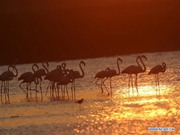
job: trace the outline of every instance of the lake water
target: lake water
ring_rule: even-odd
[[[11,104],[0,104],[0,135],[7,135],[11,134],[16,135],[22,134],[25,135],[38,134],[47,135],[51,134],[55,135],[64,134],[143,134],[145,135],[154,133],[161,134],[180,134],[180,56],[180,51],[175,51],[171,52],[143,53],[147,57],[147,61],[144,61],[147,71],[138,75],[138,83],[139,93],[138,98],[134,87],[134,95],[131,88],[128,95],[128,75],[120,75],[112,78],[112,86],[113,96],[108,98],[106,90],[102,95],[100,88],[95,85],[96,80],[94,77],[96,73],[109,67],[111,69],[117,69],[116,61],[118,57],[124,61],[120,65],[120,69],[121,71],[129,65],[137,65],[135,60],[137,56],[143,54],[136,54],[88,59],[82,59],[87,65],[83,67],[85,74],[84,78],[78,79],[76,81],[76,99],[84,98],[85,100],[81,106],[75,104],[73,100],[60,100],[52,101],[49,96],[49,94],[45,96],[46,88],[47,90],[48,81],[43,81],[42,85],[43,91],[43,102],[40,101],[40,94],[38,94],[38,103],[33,99],[27,102],[25,93],[19,88],[19,83],[18,78],[23,72],[31,71],[31,64],[16,65],[19,73],[18,77],[12,80],[9,85],[10,89],[10,100]],[[159,73],[160,83],[160,95],[156,93],[156,87],[154,75],[148,75],[148,73],[152,67],[162,63],[162,62],[166,62],[167,69],[165,73]],[[56,68],[56,66],[64,62],[67,64],[66,68],[80,71],[78,64],[82,60],[69,60],[65,61],[49,62],[49,71]],[[148,131],[148,127],[174,127],[175,131],[173,132],[156,132]],[[0,67],[0,73],[6,71],[8,66],[6,65]],[[105,83],[109,89],[109,79]],[[35,93],[33,91],[31,96],[35,97]],[[41,67],[41,63],[36,63]],[[69,92],[70,94],[70,86],[68,86]]]

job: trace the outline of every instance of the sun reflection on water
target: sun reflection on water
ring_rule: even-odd
[[[99,134],[100,133],[107,134],[105,133],[117,134],[121,133],[130,134],[138,133],[151,134],[146,130],[150,127],[160,127],[158,126],[167,127],[174,127],[178,130],[177,125],[180,121],[175,119],[179,113],[177,105],[173,100],[167,93],[172,89],[167,85],[162,84],[159,89],[161,89],[160,94],[155,92],[157,91],[150,85],[139,86],[139,93],[137,97],[135,93],[130,93],[130,95],[121,93],[123,92],[118,89],[114,91],[114,95],[110,100],[105,99],[100,102],[96,102],[94,108],[97,111],[92,111],[87,118],[88,120],[83,124],[81,128],[79,127],[74,129],[81,133],[91,133],[91,132]],[[87,128],[84,131],[84,125]],[[83,128],[83,130],[80,129]]]

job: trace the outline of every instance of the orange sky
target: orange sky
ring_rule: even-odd
[[[6,45],[0,54],[5,54],[5,51],[10,50],[7,48],[12,48],[10,53],[12,57],[21,57],[28,53],[23,51],[26,49],[31,52],[34,51],[34,54],[41,52],[39,55],[40,59],[45,57],[50,50],[54,54],[48,57],[50,58],[67,59],[85,57],[91,57],[111,55],[140,52],[155,51],[172,50],[177,49],[180,44],[180,30],[179,26],[180,22],[179,15],[180,17],[180,8],[179,0],[51,0],[53,1],[45,0],[7,0],[1,0],[0,4],[1,6],[0,10],[1,18],[1,37],[0,44]],[[76,49],[77,55],[72,51],[69,55],[65,55],[70,51]]]

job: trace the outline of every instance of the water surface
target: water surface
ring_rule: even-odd
[[[180,134],[179,123],[180,125],[180,85],[179,87],[180,79],[180,51],[173,52],[143,53],[149,59],[143,63],[145,63],[147,71],[138,75],[139,96],[137,97],[136,89],[134,87],[134,95],[131,88],[128,95],[128,76],[124,75],[117,76],[112,78],[113,96],[108,98],[106,90],[102,95],[100,88],[95,85],[96,80],[94,77],[96,73],[108,67],[111,69],[117,69],[116,59],[119,57],[124,61],[120,66],[121,71],[122,70],[131,64],[136,65],[135,60],[137,56],[143,54],[137,54],[87,59],[83,59],[87,65],[83,68],[85,72],[85,77],[81,79],[76,79],[76,93],[77,99],[85,98],[85,100],[80,107],[71,100],[65,100],[51,101],[49,95],[45,96],[46,89],[49,81],[43,81],[42,85],[44,97],[42,103],[41,101],[35,102],[35,100],[27,101],[24,93],[19,87],[20,82],[15,77],[10,83],[10,98],[11,104],[0,104],[0,133],[5,134],[43,134],[76,134],[80,133],[85,134],[117,134],[121,133],[126,134],[152,134],[152,132],[148,131],[148,127],[174,127],[175,131],[174,134]],[[156,88],[154,75],[148,75],[148,73],[152,67],[161,63],[166,61],[167,68],[166,73],[159,73],[160,83],[160,94],[156,94]],[[64,61],[49,62],[49,71],[56,68],[56,66],[64,62],[67,64],[67,68],[80,71],[78,64],[82,60],[70,60]],[[19,72],[18,76],[24,72],[31,71],[31,64],[16,65]],[[7,70],[7,66],[0,66],[0,71],[1,73]],[[105,83],[109,89],[109,79]],[[41,67],[41,63],[36,63]],[[32,93],[33,98],[36,93]],[[40,98],[40,93],[37,97]],[[70,85],[69,87],[69,94],[70,92]],[[160,135],[163,132],[159,132]],[[169,131],[168,134],[172,134]]]

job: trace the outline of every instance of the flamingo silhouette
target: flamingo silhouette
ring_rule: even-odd
[[[69,83],[73,83],[74,82],[73,71],[74,70],[68,70],[67,68],[67,72],[66,75],[61,77],[58,81],[57,84],[58,92],[59,94],[59,86],[62,85],[60,86],[64,85],[64,91],[61,86],[62,95],[64,95],[61,97],[65,98],[64,94],[65,96],[65,90],[66,92],[69,100],[68,89],[67,91],[67,86]],[[71,86],[71,90],[72,92],[72,88]]]
[[[83,71],[82,65],[85,66],[86,66],[85,62],[84,61],[80,61],[79,66],[80,69],[82,73],[81,75],[79,71],[72,71],[73,73],[72,77],[73,75],[73,80],[74,80],[72,84],[72,89],[73,87],[72,94],[73,99],[76,99],[75,88],[75,79],[82,78],[83,78],[85,74],[84,73],[84,69]],[[73,95],[74,95],[74,96],[73,97]]]
[[[55,83],[59,78],[60,77],[64,75],[65,74],[62,69],[60,65],[59,65],[56,67],[57,68],[53,70],[46,74],[45,78],[43,79],[45,80],[49,80],[49,85],[48,83],[46,94],[47,96],[48,89],[50,85],[50,97],[54,98],[55,84]]]
[[[8,67],[8,71],[3,72],[0,76],[0,80],[2,81],[1,88],[1,101],[3,104],[2,97],[2,90],[4,87],[5,101],[5,102],[10,103],[9,92],[9,81],[10,81],[14,78],[12,77],[17,77],[18,73],[18,71],[15,65],[16,62],[20,60],[15,59],[13,63],[13,65],[9,65]],[[10,69],[10,68],[14,68],[12,69],[15,70],[16,73],[14,74]],[[7,100],[6,98],[7,95]]]
[[[146,67],[142,59],[143,57],[146,61],[147,59],[148,58],[144,55],[141,55],[143,56],[139,56],[141,57],[139,58],[143,66],[143,68],[139,63],[138,61],[138,66],[136,66],[130,70],[130,74],[135,74],[135,84],[137,92],[137,96],[138,94],[138,89],[137,76],[139,73],[142,73],[146,71]]]
[[[9,101],[8,94],[9,92],[8,91],[9,87],[8,89],[8,82],[6,81],[12,80],[10,68],[13,68],[14,70],[14,66],[13,65],[9,65],[8,67],[8,71],[3,72],[0,76],[0,81],[2,82],[1,85],[1,103],[3,103],[2,96],[2,92],[4,88],[5,102],[5,103],[9,102],[8,99]],[[7,99],[6,97],[7,95]]]
[[[22,80],[22,81],[19,85],[20,88],[25,92],[27,100],[28,98],[28,90],[30,90],[30,95],[32,96],[31,93],[31,89],[32,91],[31,87],[31,83],[33,82],[37,85],[39,83],[36,78],[34,74],[35,72],[34,66],[35,67],[38,69],[38,65],[37,64],[33,64],[32,67],[32,69],[34,73],[30,72],[26,72],[20,75],[20,78],[19,76],[18,81]],[[23,89],[21,85],[24,83],[26,83],[26,91]],[[36,100],[37,98],[37,92],[38,92],[35,88],[36,94]],[[30,89],[29,88],[30,86]]]
[[[163,74],[166,70],[166,63],[164,62],[163,61],[162,65],[158,65],[153,67],[148,74],[148,75],[155,74],[156,76],[155,75],[156,89],[156,95],[157,93],[157,86],[159,90],[159,95],[160,93],[159,82],[159,78],[158,74],[161,72],[163,72]]]
[[[130,88],[130,83],[131,81],[132,89],[133,89],[132,73],[133,75],[134,73],[136,77],[135,78],[135,84],[137,92],[138,95],[138,91],[137,76],[138,74],[146,71],[146,68],[142,60],[143,57],[146,61],[147,59],[148,58],[144,55],[141,56],[138,56],[136,59],[136,61],[138,65],[139,66],[133,65],[129,66],[122,71],[121,73],[124,74],[125,74],[125,73],[129,75],[128,87]],[[143,65],[143,69],[141,66],[138,61],[139,59]],[[133,92],[134,94],[134,91]]]
[[[112,95],[112,89],[111,82],[111,78],[115,76],[120,75],[120,73],[119,60],[122,64],[122,59],[118,58],[117,59],[117,64],[118,72],[115,70],[110,70],[112,69],[108,70],[107,71],[106,77],[109,78],[110,78],[110,83],[111,97]]]
[[[107,73],[110,69],[111,68],[107,68],[103,71],[98,71],[100,72],[96,73],[95,78],[97,78],[96,82],[95,83],[99,88],[100,86],[100,88],[103,94],[103,91],[104,93],[103,86],[104,86],[108,93],[108,97],[109,96],[109,92],[105,84],[104,83],[107,78]],[[98,81],[101,80],[101,82],[99,86]]]
[[[49,66],[48,62],[43,62],[42,65],[44,69],[38,69],[38,70],[34,72],[34,76],[38,78],[40,80],[39,83],[41,94],[41,102],[43,100],[42,89],[41,84],[42,80],[42,76],[44,76],[48,73],[49,73],[48,69],[47,69]],[[45,65],[46,63],[46,67]]]
[[[132,74],[130,72],[135,66],[136,68],[136,65],[132,65],[127,67],[123,70],[122,71],[121,73],[124,74],[128,74],[129,79],[128,82],[128,87],[130,90],[130,82],[133,90]],[[140,59],[140,57],[139,55],[136,59],[136,62],[139,66],[138,59]]]

